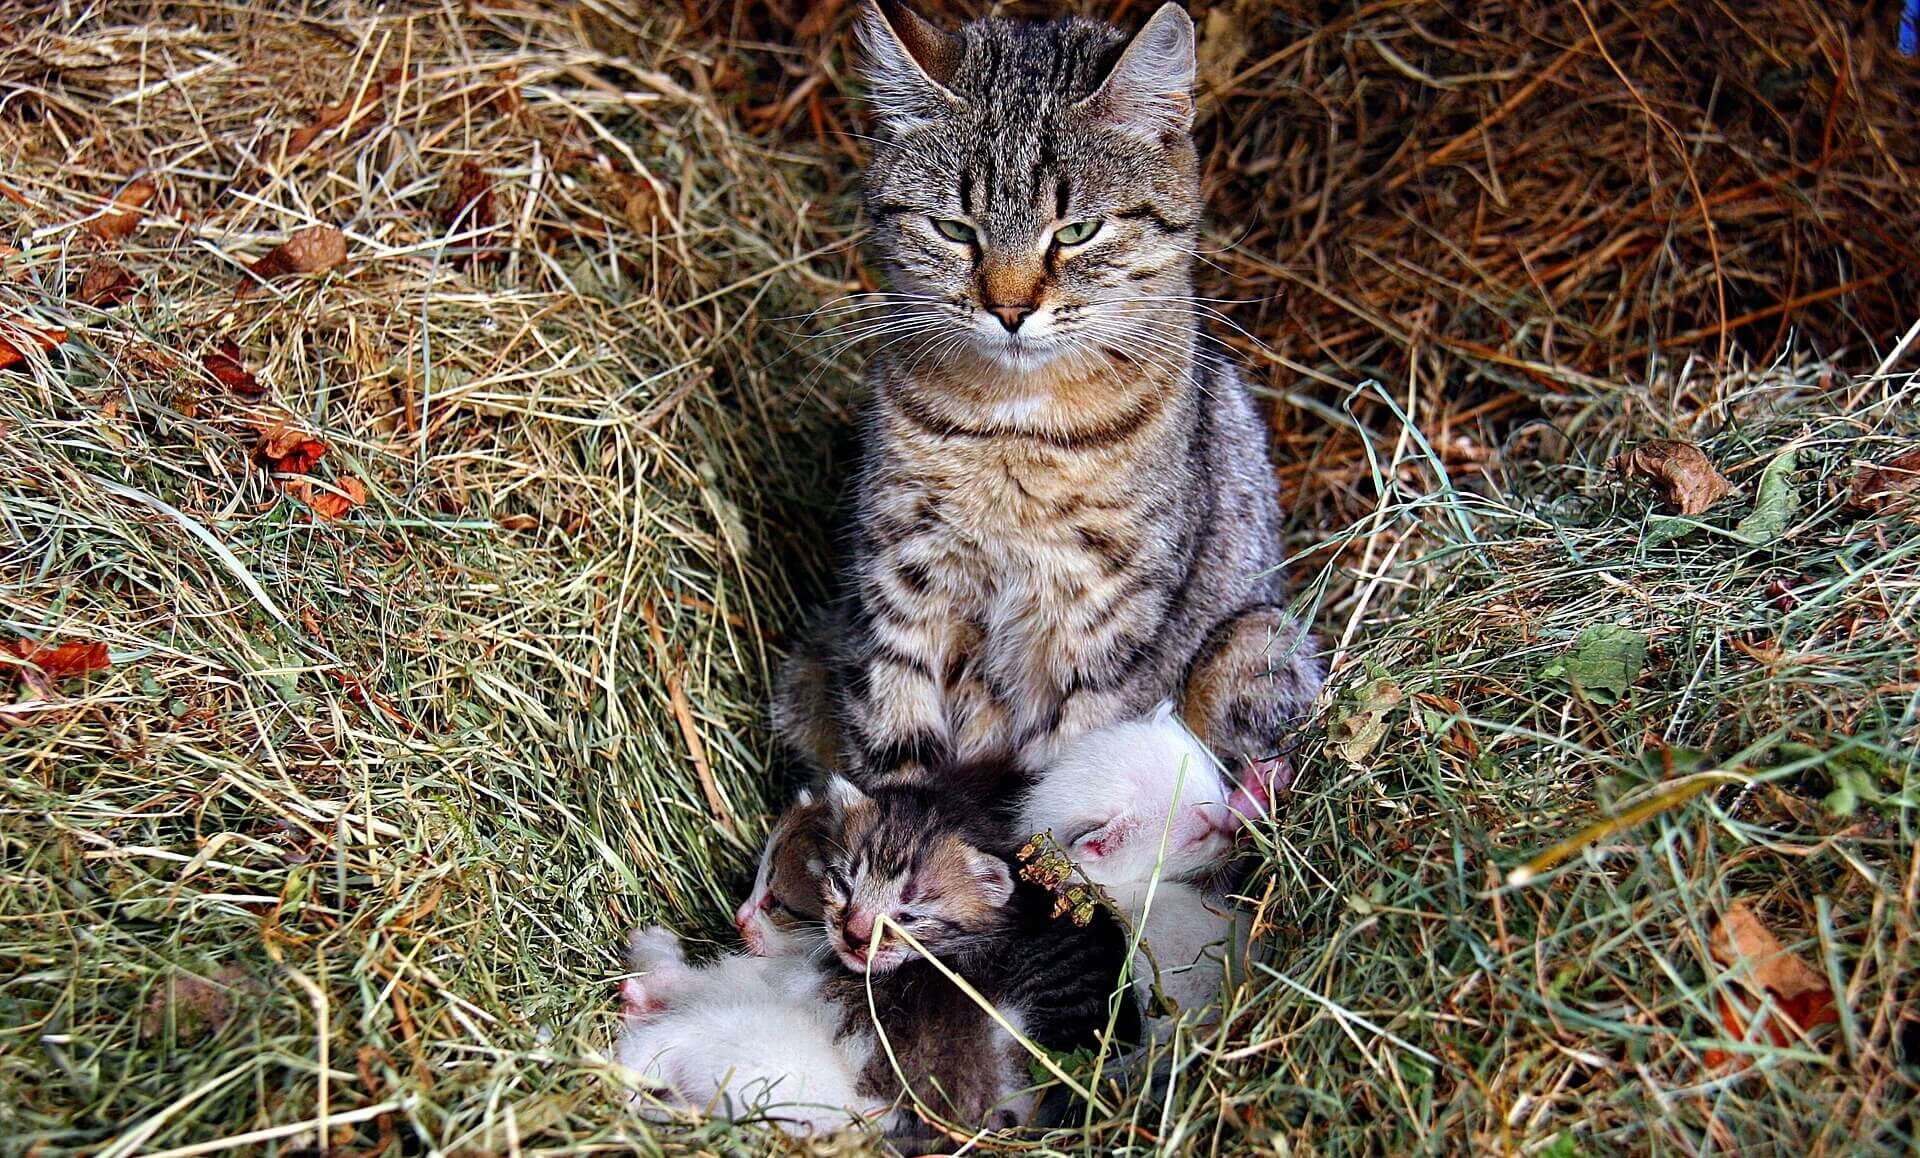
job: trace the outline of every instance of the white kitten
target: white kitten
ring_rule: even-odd
[[[821,973],[805,956],[750,957],[728,956],[698,968],[687,964],[677,936],[655,926],[633,934],[631,965],[645,976],[623,982],[626,1026],[616,1046],[617,1061],[665,1088],[655,1091],[657,1099],[733,1120],[763,1117],[792,1134],[829,1133],[883,1112],[888,1106],[857,1091],[873,1043],[862,1033],[839,1038],[840,1010],[820,994]],[[644,1116],[664,1116],[635,1093],[634,1102]]]
[[[1244,960],[1247,924],[1195,883],[1217,871],[1230,855],[1242,819],[1264,811],[1264,792],[1232,786],[1211,754],[1165,704],[1148,717],[1099,729],[1064,743],[1020,803],[1021,831],[1049,831],[1088,876],[1104,887],[1136,926],[1161,966],[1163,989],[1187,1012],[1216,1002],[1230,946],[1236,960]],[[1135,961],[1135,986],[1144,1006],[1150,991],[1151,969],[1142,953]],[[1168,1027],[1156,1023],[1156,1037]]]

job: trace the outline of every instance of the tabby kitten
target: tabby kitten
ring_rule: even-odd
[[[831,778],[823,795],[827,806],[823,896],[831,942],[843,966],[824,981],[821,993],[842,1007],[842,1034],[884,1032],[891,1049],[870,1052],[857,1089],[870,1098],[899,1099],[901,1074],[920,1101],[954,1123],[999,1128],[1027,1120],[1035,1108],[1026,1087],[1027,1053],[940,971],[879,923],[882,914],[904,929],[1034,1043],[1057,1054],[1101,1047],[1110,1020],[1117,1045],[1137,1041],[1143,1027],[1136,999],[1118,984],[1127,953],[1124,931],[1102,910],[1084,927],[1054,917],[1054,894],[1014,877],[1009,859],[1015,813],[986,805],[996,799],[1012,804],[1026,789],[1003,763],[941,770],[937,788],[918,783],[877,783],[866,792],[842,777]],[[904,1108],[889,1119],[889,1134],[898,1139],[923,1133],[917,1116]]]
[[[1306,633],[1285,611],[1277,491],[1263,426],[1235,369],[1206,344],[1190,272],[1202,208],[1192,127],[1193,25],[1169,2],[1129,41],[1114,27],[1073,17],[1036,25],[989,17],[948,34],[895,5],[868,2],[860,17],[877,129],[865,200],[893,291],[855,308],[880,312],[861,462],[854,477],[844,587],[784,673],[774,715],[785,738],[818,764],[867,782],[995,755],[1038,768],[1061,741],[1176,699],[1192,729],[1229,760],[1269,758],[1322,680]]]

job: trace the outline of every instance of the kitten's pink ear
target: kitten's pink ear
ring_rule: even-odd
[[[664,1002],[648,992],[647,988],[641,980],[629,977],[621,983],[622,1009],[623,1018],[630,1024],[639,1024],[664,1008]]]
[[[958,36],[944,32],[894,0],[866,0],[858,20],[858,31],[874,115],[880,127],[897,134],[927,124],[964,108],[966,104],[946,87],[960,64],[964,48]]]
[[[1168,0],[1133,38],[1099,89],[1079,103],[1079,107],[1105,123],[1154,140],[1169,132],[1187,133],[1194,121],[1193,89],[1196,67],[1194,24],[1189,16],[1178,4]]]
[[[989,904],[993,907],[1001,907],[1011,898],[1014,886],[1010,870],[1006,862],[1000,858],[977,850],[969,849],[966,858],[969,872],[980,885]]]
[[[1131,826],[1122,818],[1115,818],[1075,838],[1068,850],[1075,861],[1091,861],[1100,859],[1115,850],[1124,839]]]
[[[870,799],[851,781],[842,776],[834,775],[828,779],[824,789],[824,798],[829,809],[836,818],[842,816],[851,808]]]
[[[1284,756],[1275,756],[1263,760],[1249,761],[1245,764],[1235,791],[1230,795],[1227,805],[1229,811],[1247,820],[1255,820],[1265,816],[1271,811],[1275,798],[1289,788],[1294,778],[1294,771],[1290,762]]]

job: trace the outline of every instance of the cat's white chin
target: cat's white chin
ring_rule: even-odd
[[[1031,338],[1018,334],[1003,334],[981,334],[976,337],[975,347],[981,356],[1001,369],[1017,374],[1033,374],[1049,368],[1065,354],[1066,346],[1050,338]]]

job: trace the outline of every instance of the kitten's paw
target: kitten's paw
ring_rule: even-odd
[[[677,935],[658,925],[637,929],[631,934],[629,960],[633,969],[650,972],[685,963],[684,951]]]

